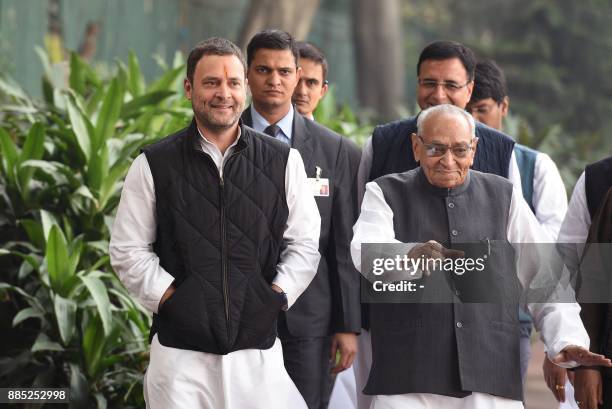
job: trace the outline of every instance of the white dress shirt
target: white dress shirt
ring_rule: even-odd
[[[568,207],[566,190],[562,179],[557,167],[547,153],[539,152],[536,157],[533,182],[533,193],[532,200],[535,211],[536,218],[547,234],[549,238],[549,242],[556,242],[558,235]]]
[[[588,348],[589,338],[579,316],[580,307],[575,303],[539,303],[527,305],[529,311],[547,349],[548,356],[552,358],[568,345],[576,345]],[[385,200],[379,185],[371,181],[366,187],[359,218],[354,227],[354,236],[351,246],[351,253],[356,268],[361,271],[361,243],[396,243],[393,221],[393,212]],[[531,210],[522,197],[521,191],[515,187],[512,194],[507,229],[507,240],[514,245],[518,243],[538,243],[547,242],[547,236],[539,227]],[[446,408],[483,407],[515,408],[523,406],[520,402],[480,393],[475,393],[466,398],[474,405],[465,407],[465,400],[435,395],[435,402],[440,402]],[[418,393],[384,397],[375,397],[374,408],[399,407],[431,407],[426,404],[433,397]],[[528,254],[518,259],[518,277],[524,287],[528,287],[539,264],[536,254],[532,257]],[[563,366],[575,366],[572,361]]]
[[[291,105],[288,113],[275,124],[279,127],[279,131],[277,131],[275,137],[291,146],[294,112],[293,104]],[[251,109],[252,128],[259,132],[263,132],[270,124],[255,108],[251,103],[250,111]]]
[[[112,232],[109,250],[112,266],[131,295],[150,311],[156,313],[162,296],[175,278],[160,266],[160,262],[151,245],[156,241],[156,205],[154,181],[145,154],[140,154],[134,161],[126,177]],[[309,192],[304,166],[299,152],[291,148],[286,166],[285,181],[285,190],[289,214],[283,237],[283,247],[273,283],[287,293],[288,305],[292,305],[313,279],[316,273],[320,256],[318,249],[320,229],[320,217],[314,198]],[[240,135],[223,155],[215,144],[202,137],[201,145],[204,152],[210,156],[219,170],[219,174],[223,177],[223,165],[235,147]]]

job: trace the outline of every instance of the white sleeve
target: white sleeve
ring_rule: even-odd
[[[547,349],[548,356],[552,359],[564,348],[569,345],[576,345],[589,349],[589,338],[580,318],[580,306],[576,303],[529,303],[527,307],[533,319],[536,329],[541,332],[541,337]],[[528,288],[531,281],[541,267],[541,258],[538,253],[538,246],[534,243],[547,243],[547,236],[539,225],[529,207],[523,198],[520,191],[514,188],[511,201],[507,234],[509,243],[522,245],[518,252],[517,267],[519,278],[524,288]],[[572,362],[564,364],[564,366],[575,366]]]
[[[285,185],[286,198],[289,213],[283,237],[283,249],[280,255],[280,260],[277,266],[277,274],[273,282],[287,294],[289,308],[306,289],[316,274],[320,258],[318,250],[321,220],[319,213],[312,191],[309,187],[306,174],[301,156],[297,150],[291,148],[286,168]]]
[[[361,207],[361,211],[358,219],[353,228],[354,235],[351,244],[351,255],[355,266],[361,273],[361,243],[401,243],[395,237],[393,222],[393,212],[385,200],[379,185],[374,182],[370,182],[365,185],[365,193]]]
[[[110,261],[113,268],[124,285],[132,296],[151,312],[156,313],[162,296],[175,279],[161,267],[159,258],[153,250],[152,245],[156,239],[156,225],[154,182],[148,162],[144,154],[140,154],[134,161],[129,170],[124,183],[120,201],[112,230],[109,248]]]
[[[585,173],[583,172],[576,183],[573,193],[571,197],[567,212],[560,229],[558,240],[561,243],[585,243],[587,238],[589,229],[591,224],[591,219],[587,204],[585,186]]]
[[[508,179],[514,186],[516,188],[522,193],[522,185],[520,173],[514,150],[513,149],[511,156],[509,164],[508,173]]]
[[[373,160],[372,139],[371,135],[367,140],[362,150],[362,154],[358,171],[357,179],[358,197],[358,206],[361,207],[365,192],[365,186],[368,181],[371,170]]]
[[[537,220],[544,229],[548,235],[550,242],[556,242],[568,206],[567,201],[567,197],[563,181],[555,164],[547,154],[543,153],[539,153],[536,158],[534,171],[533,190],[533,203]]]

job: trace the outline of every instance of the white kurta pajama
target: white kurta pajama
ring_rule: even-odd
[[[306,408],[306,404],[284,368],[282,350],[279,340],[268,350],[250,349],[237,351],[223,355],[172,348],[161,345],[156,334],[151,343],[150,364],[145,377],[144,391],[148,409],[213,409]],[[113,228],[109,251],[113,267],[132,296],[151,312],[156,313],[162,296],[175,278],[161,267],[159,257],[153,252],[152,245],[156,239],[156,206],[154,181],[146,157],[142,153],[134,161],[127,175]],[[298,150],[290,149],[285,176],[285,190],[289,214],[283,237],[283,248],[273,282],[286,292],[289,308],[309,284],[315,275],[320,257],[318,250],[320,218],[315,201],[309,190],[302,160]],[[223,164],[233,150],[240,135],[224,154],[200,133],[202,150],[212,158],[222,178]]]
[[[577,345],[588,349],[589,339],[579,316],[580,307],[575,303],[544,304],[540,303],[527,306],[547,348],[549,357],[553,357],[568,345]],[[354,236],[351,246],[351,251],[355,266],[361,271],[361,243],[396,243],[393,221],[393,211],[386,202],[381,189],[374,181],[366,185],[366,191],[363,199],[360,216],[354,228]],[[438,408],[442,407],[451,409],[484,408],[498,408],[503,409],[522,408],[522,402],[478,392],[464,398],[456,398],[439,395],[412,393],[399,395],[375,396],[372,403],[372,409],[419,408]],[[515,185],[510,206],[507,230],[507,240],[511,243],[540,243],[548,241],[539,226],[533,214]],[[527,287],[532,277],[532,272],[537,271],[538,260],[520,256],[518,268],[518,276],[523,286]]]

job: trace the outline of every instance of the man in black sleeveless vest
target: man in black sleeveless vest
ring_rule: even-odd
[[[277,30],[265,30],[256,34],[247,45],[248,78],[252,96],[252,105],[244,111],[242,118],[244,123],[286,143],[300,152],[312,187],[310,191],[315,197],[321,217],[321,233],[319,243],[321,259],[316,277],[296,305],[279,319],[279,336],[282,342],[286,368],[311,409],[326,408],[331,388],[330,371],[338,350],[341,356],[333,371],[340,371],[351,366],[357,347],[356,335],[360,328],[359,289],[359,275],[353,267],[350,257],[350,242],[353,224],[356,219],[355,190],[355,174],[351,172],[351,141],[300,115],[291,104],[291,98],[299,78],[298,55],[294,40],[288,33]]]
[[[612,156],[588,165],[577,181],[570,202],[568,210],[559,235],[559,242],[571,249],[568,253],[570,267],[576,268],[582,255],[582,243],[598,243],[594,246],[601,246],[599,251],[609,254],[604,246],[609,246],[612,241],[612,166]],[[607,409],[612,408],[612,371],[608,368],[576,368],[574,385],[576,401],[581,401],[581,408],[592,409],[600,408]],[[603,303],[600,298],[597,303],[592,303],[582,304],[581,316],[591,340],[590,350],[612,358],[612,303]],[[606,270],[599,273],[606,275],[609,285],[609,263],[604,265]]]
[[[476,60],[473,51],[462,44],[452,41],[437,41],[425,47],[421,53],[417,65],[417,103],[422,110],[440,104],[451,104],[464,109],[469,102],[474,84],[474,71]],[[417,116],[388,123],[375,128],[371,137],[364,146],[358,177],[359,199],[363,197],[365,183],[387,174],[406,171],[418,167],[413,152],[410,137],[416,130]],[[508,136],[481,123],[476,123],[476,135],[479,139],[478,148],[474,160],[473,169],[506,177],[516,186],[520,188],[520,176],[513,151],[514,141]],[[359,338],[359,353],[354,366],[358,390],[362,390],[369,368],[368,335],[366,330]],[[360,394],[359,399],[359,409],[369,409],[369,397]],[[362,308],[363,328],[368,329],[367,314],[367,305]]]
[[[280,142],[258,133],[239,122],[246,98],[246,64],[239,48],[224,38],[211,38],[197,45],[189,54],[184,90],[192,104],[194,119],[188,127],[145,148],[132,164],[125,181],[110,243],[111,264],[129,292],[153,314],[150,360],[144,383],[145,400],[151,409],[218,408],[242,407],[267,408],[307,407],[284,369],[280,342],[277,338],[276,321],[280,311],[291,307],[313,278],[320,257],[317,251],[320,220],[314,199],[308,193],[307,179],[299,152]]]
[[[545,241],[533,214],[517,189],[508,181],[498,176],[471,170],[477,143],[473,118],[463,110],[448,103],[424,110],[419,117],[417,133],[411,135],[413,152],[421,167],[404,173],[387,175],[368,183],[351,248],[355,266],[361,268],[361,243],[415,243],[407,257],[443,258],[463,243],[486,242],[496,262],[486,272],[495,278],[490,283],[502,290],[499,301],[486,304],[455,301],[447,303],[376,303],[371,305],[372,367],[364,393],[374,395],[373,409],[412,408],[522,408],[522,385],[519,366],[519,331],[517,310],[521,285],[526,288],[540,266],[540,260],[536,252],[522,252],[515,271],[513,252],[501,251],[511,245],[517,251],[516,243],[537,243]],[[577,303],[537,303],[528,305],[553,362],[569,366],[601,364],[612,365],[607,358],[587,351],[589,340],[580,318]],[[427,286],[445,274],[455,274],[436,270],[419,282]],[[452,291],[459,297],[466,288]],[[456,284],[461,279],[450,277]]]

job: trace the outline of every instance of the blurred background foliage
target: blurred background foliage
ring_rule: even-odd
[[[0,169],[0,260],[2,267],[0,279],[1,310],[0,383],[3,387],[22,386],[71,387],[71,407],[140,408],[144,406],[142,395],[142,376],[148,360],[148,333],[151,321],[150,314],[131,299],[111,269],[108,254],[109,233],[125,175],[140,147],[185,126],[191,120],[191,107],[182,95],[182,80],[185,68],[181,56],[155,80],[148,82],[143,77],[138,59],[131,53],[126,64],[118,61],[103,78],[75,53],[70,54],[67,70],[55,70],[49,63],[47,53],[38,50],[46,73],[42,80],[44,100],[30,98],[17,84],[6,78],[0,80],[0,150],[2,157]]]
[[[315,112],[316,120],[363,145],[375,124],[415,114],[416,63],[421,48],[436,39],[453,39],[471,46],[480,58],[494,58],[506,73],[512,111],[504,130],[522,143],[550,154],[558,165],[569,192],[586,164],[612,154],[612,77],[608,75],[612,61],[612,3],[601,0],[574,2],[567,0],[476,0],[468,3],[448,0],[191,0],[88,1],[64,0],[0,0],[0,333],[0,386],[67,386],[72,389],[72,407],[125,408],[142,407],[142,375],[148,359],[146,342],[151,316],[131,299],[110,268],[107,252],[109,235],[124,176],[139,148],[185,126],[191,120],[191,108],[182,91],[185,53],[198,41],[217,34],[244,45],[251,33],[265,27],[280,27],[320,46],[329,58],[331,90]]]

